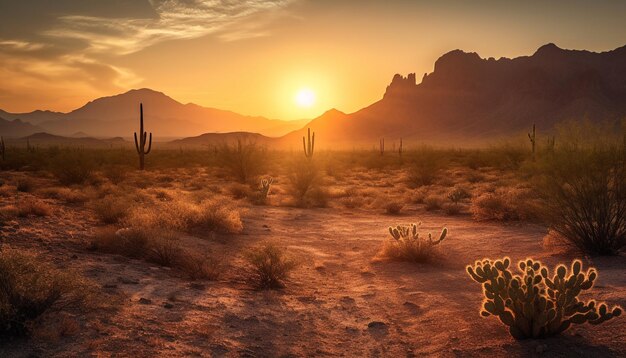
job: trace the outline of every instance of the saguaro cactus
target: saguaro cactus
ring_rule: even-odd
[[[400,157],[402,157],[403,151],[403,142],[401,137],[400,140],[398,152]]]
[[[531,133],[528,133],[528,136],[530,140],[532,147],[532,157],[534,161],[535,159],[536,141],[536,128],[535,124],[533,124],[532,131],[532,136]]]
[[[143,106],[140,102],[140,133],[139,135],[140,139],[138,140],[136,131],[134,134],[134,138],[137,152],[139,156],[139,164],[140,170],[144,170],[145,164],[145,155],[149,154],[151,150],[152,137],[152,133],[150,133],[148,141],[147,140],[147,132],[144,131],[143,114]],[[146,142],[148,142],[148,150],[145,150]]]
[[[3,162],[4,161],[6,157],[5,156],[6,150],[5,143],[3,137],[0,136],[0,154],[2,158]]]
[[[310,128],[308,128],[308,138],[303,137],[303,146],[305,157],[309,159],[312,159],[314,151],[315,138],[315,134],[314,131],[312,137]]]
[[[594,267],[582,272],[582,263],[579,259],[573,261],[569,270],[565,265],[557,265],[555,275],[549,275],[548,269],[539,262],[531,259],[521,260],[518,265],[522,275],[514,275],[509,269],[510,259],[506,257],[495,261],[485,259],[467,267],[467,271],[473,280],[482,284],[485,297],[480,314],[484,317],[497,316],[503,324],[507,325],[512,336],[517,339],[549,337],[563,332],[573,324],[582,324],[586,322],[595,325],[621,315],[622,307],[616,306],[611,309],[604,303],[591,300],[585,302],[579,301],[578,296],[582,291],[590,290],[598,274]]]
[[[381,156],[384,155],[385,145],[384,138],[382,138],[380,139],[379,148],[380,154]]]

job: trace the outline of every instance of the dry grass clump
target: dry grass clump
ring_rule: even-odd
[[[514,188],[499,188],[493,193],[485,193],[474,198],[471,200],[470,210],[475,220],[482,221],[508,221],[529,220],[536,219],[540,209],[537,203],[532,199],[530,191],[526,189]]]
[[[217,199],[206,200],[199,205],[199,214],[193,225],[219,232],[233,234],[241,233],[243,230],[243,223],[242,223],[240,210],[234,207],[231,202],[224,199],[215,198]]]
[[[69,204],[74,204],[83,203],[87,201],[88,197],[80,191],[78,190],[62,187],[51,187],[47,188],[42,188],[36,192],[46,198],[61,200]]]
[[[6,250],[0,251],[0,323],[0,337],[11,337],[28,335],[32,330],[35,321],[44,314],[55,311],[84,308],[90,295],[93,291],[93,286],[83,278],[77,275],[61,271],[32,255],[14,250]]]
[[[18,202],[17,207],[17,215],[20,217],[36,216],[40,217],[52,215],[52,207],[43,201],[35,198],[27,198]]]
[[[226,144],[218,148],[217,153],[217,157],[218,161],[223,167],[227,168],[236,179],[243,183],[247,182],[261,174],[266,164],[266,153],[265,149],[255,144],[255,143],[238,140],[236,145],[233,146]]]
[[[396,200],[391,200],[386,203],[384,207],[386,213],[390,215],[399,215],[401,211],[404,207],[404,203],[400,201]]]
[[[182,252],[180,241],[173,233],[166,233],[150,239],[147,244],[147,260],[161,266],[172,267],[180,259]]]
[[[284,249],[271,243],[268,243],[250,250],[245,255],[246,260],[252,265],[254,279],[257,286],[264,289],[283,288],[286,280],[291,272],[297,267],[297,262],[286,254]]]
[[[188,277],[192,280],[197,280],[201,279],[215,281],[222,275],[224,268],[222,260],[211,255],[194,252],[186,250],[180,257],[177,267],[187,274]]]
[[[49,163],[51,172],[57,177],[60,183],[65,185],[82,184],[91,179],[94,172],[95,164],[93,158],[88,157],[87,153],[76,150],[66,152],[50,161]]]
[[[239,183],[233,183],[227,188],[228,192],[232,195],[234,199],[244,199],[252,196],[252,191],[248,185]]]
[[[103,176],[107,178],[110,182],[116,185],[124,181],[128,176],[128,172],[129,168],[119,165],[111,165],[105,167],[102,172]]]
[[[295,201],[296,206],[303,207],[326,207],[328,200],[327,192],[321,186],[322,176],[316,164],[311,160],[302,159],[296,161],[292,164],[291,173],[289,177],[292,195]]]
[[[97,217],[105,224],[115,224],[123,220],[127,216],[134,204],[129,198],[121,196],[111,195],[107,195],[101,199],[94,201],[91,205]]]
[[[106,227],[96,232],[90,244],[89,249],[109,253],[118,254],[134,258],[140,258],[145,257],[148,250],[149,243],[155,235],[154,231],[144,228],[131,228],[117,229],[113,227]]]
[[[432,194],[427,196],[424,199],[425,209],[428,211],[433,211],[441,209],[443,205],[444,201],[441,195]]]
[[[18,179],[16,184],[16,188],[18,192],[31,192],[35,189],[35,185],[34,181],[28,178],[21,178],[19,179]]]
[[[408,168],[407,178],[409,186],[416,188],[419,187],[433,184],[438,177],[442,167],[440,160],[435,152],[429,151],[419,152],[419,155],[413,159]]]

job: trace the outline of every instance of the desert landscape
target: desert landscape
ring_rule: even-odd
[[[302,2],[133,1],[85,6],[40,2],[35,20],[21,4],[12,4],[1,18],[0,52],[0,170],[0,357],[626,357],[626,84],[626,46],[621,43],[608,50],[568,50],[545,40],[547,34],[524,35],[541,44],[515,57],[483,57],[472,49],[438,52],[424,76],[394,74],[383,79],[389,57],[374,55],[360,74],[343,69],[347,80],[372,73],[373,90],[367,86],[342,94],[319,81],[324,76],[290,76],[290,86],[275,82],[250,92],[255,76],[280,75],[290,64],[291,34],[309,34],[308,25],[315,28],[321,41],[297,41],[328,46],[354,40],[320,30],[320,23],[343,34],[373,26],[336,20],[339,13],[373,21],[375,28],[406,26],[424,9],[415,4],[366,2],[367,6]],[[525,23],[539,18],[524,12],[523,22],[500,8],[484,5],[474,21],[508,18]],[[192,58],[207,47],[226,50],[223,60],[202,58],[215,66],[199,70]],[[284,62],[267,63],[267,38],[285,44],[273,55]],[[358,47],[371,52],[390,45],[372,35]],[[356,58],[336,51],[332,56],[311,50],[321,63]],[[609,23],[622,6],[602,4],[597,9]],[[555,39],[576,28],[564,20],[561,27],[546,27]],[[462,11],[461,6],[427,4],[429,13]],[[282,86],[284,108],[268,100],[271,91]],[[175,59],[186,67],[165,69],[173,51],[190,55]],[[559,3],[581,19],[587,8]],[[575,42],[595,49],[616,41]],[[414,62],[412,48],[395,54]],[[18,87],[5,87],[6,79],[24,79]],[[156,83],[173,92],[172,96],[148,87]],[[232,110],[217,109],[210,103],[232,103]],[[157,56],[135,63],[137,54]],[[479,48],[488,41],[474,33]],[[444,39],[446,20],[436,33]],[[215,81],[198,90],[206,77]],[[620,31],[609,27],[603,38]],[[30,28],[15,22],[28,19]]]

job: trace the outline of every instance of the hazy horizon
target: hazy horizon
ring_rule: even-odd
[[[622,36],[626,27],[620,16],[626,11],[626,4],[602,1],[591,7],[584,2],[520,3],[485,1],[474,3],[447,1],[434,3],[401,1],[388,2],[364,1],[357,7],[350,1],[237,1],[227,3],[198,1],[138,1],[101,3],[85,1],[78,3],[68,1],[25,3],[1,2],[4,10],[0,16],[0,109],[12,112],[27,112],[38,109],[67,112],[99,97],[123,93],[134,88],[149,88],[164,93],[180,102],[234,111],[241,114],[288,120],[314,118],[333,107],[349,114],[379,100],[394,74],[416,72],[419,81],[423,73],[432,72],[435,60],[444,53],[456,49],[478,53],[482,58],[531,55],[541,45],[552,42],[565,49],[583,49],[600,52],[625,45]],[[34,5],[39,9],[35,15],[31,11]]]

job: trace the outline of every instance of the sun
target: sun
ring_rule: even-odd
[[[310,107],[315,103],[316,99],[315,93],[311,90],[307,88],[304,88],[299,90],[296,94],[295,99],[296,104],[301,107]]]

